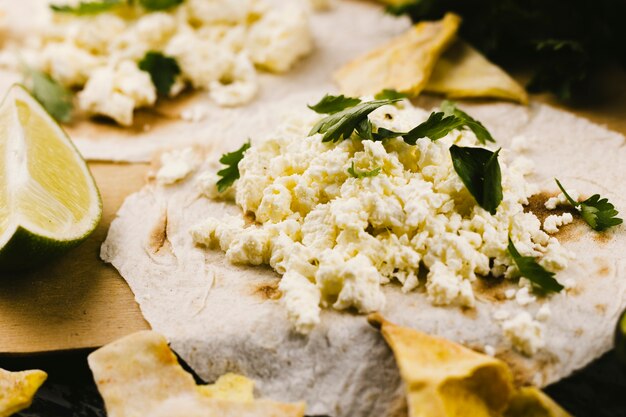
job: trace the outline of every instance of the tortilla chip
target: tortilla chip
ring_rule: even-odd
[[[406,388],[409,413],[409,417],[468,416],[478,417],[482,416],[487,417],[500,414],[505,410],[513,391],[513,376],[507,365],[503,362],[490,356],[482,355],[450,341],[432,336],[407,328],[397,326],[387,321],[380,314],[371,314],[368,319],[370,324],[381,329],[382,334],[393,352]]]
[[[304,417],[305,404],[282,404],[266,400],[246,401],[251,395],[251,382],[243,377],[228,375],[211,386],[197,386],[191,374],[183,370],[167,343],[166,339],[158,333],[150,331],[144,331],[127,336],[100,349],[89,355],[88,361],[99,390],[104,400],[108,417],[158,416],[177,417]]]
[[[197,387],[200,393],[206,397],[239,402],[252,402],[254,399],[254,381],[251,380],[243,376],[231,373],[229,373],[222,376],[212,385],[202,385]]]
[[[523,387],[515,393],[511,399],[509,406],[504,414],[504,417],[571,417],[571,415],[563,409],[550,398],[540,390],[534,387]]]
[[[425,87],[439,57],[453,40],[461,22],[460,16],[448,12],[442,20],[438,21],[421,22],[415,25],[401,36],[395,38],[390,42],[346,64],[335,73],[335,80],[338,84],[342,93],[353,96],[373,95],[385,89],[392,89],[413,96],[418,95]]]
[[[47,374],[39,370],[33,370],[18,372],[10,372],[0,368],[0,417],[7,417],[30,406],[37,391],[47,378]]]
[[[425,88],[425,91],[443,94],[452,98],[499,98],[519,102],[524,104],[528,103],[528,96],[524,88],[499,67],[489,61],[481,54],[471,46],[462,40],[458,40],[446,50],[437,62]]]

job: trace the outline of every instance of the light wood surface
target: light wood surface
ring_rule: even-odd
[[[101,192],[103,203],[103,218],[96,231],[81,246],[76,248],[60,259],[31,273],[0,276],[0,354],[26,354],[73,349],[97,347],[137,330],[145,329],[149,327],[143,318],[129,288],[113,267],[104,264],[99,258],[100,245],[104,239],[110,223],[126,196],[142,187],[149,168],[147,164],[124,165],[120,164],[91,163],[90,167]]]
[[[97,347],[135,331],[148,328],[130,290],[114,268],[101,262],[98,255],[100,245],[106,235],[106,231],[117,210],[126,196],[142,187],[149,168],[148,164],[128,165],[93,163],[90,166],[102,193],[104,205],[103,220],[95,233],[83,245],[56,262],[34,272],[20,276],[1,277],[0,282],[0,354],[28,354],[52,351]],[[583,104],[561,105],[549,95],[534,96],[533,99],[549,103],[568,110],[626,135],[626,74],[608,74],[595,91],[595,96],[586,99]]]

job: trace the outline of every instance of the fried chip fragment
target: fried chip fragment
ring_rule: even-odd
[[[440,56],[453,40],[461,22],[460,17],[452,13],[447,13],[441,21],[421,22],[415,25],[405,33],[395,38],[388,43],[346,64],[335,73],[335,79],[339,86],[342,93],[351,96],[373,95],[385,89],[392,89],[413,96],[418,95],[425,87]]]
[[[380,329],[384,338],[392,349],[407,391],[407,398],[409,417],[471,416],[476,417],[500,415],[506,408],[513,391],[513,379],[511,371],[505,363],[492,357],[480,354],[450,341],[430,336],[420,332],[392,324],[376,313],[368,317],[370,324]]]
[[[513,396],[503,417],[570,417],[572,416],[540,390],[534,387],[522,387]]]
[[[37,391],[47,378],[47,374],[39,370],[31,370],[19,372],[10,372],[0,368],[0,417],[7,417],[30,406]]]
[[[304,403],[286,404],[265,400],[253,400],[252,395],[253,382],[243,377],[230,374],[222,378],[212,386],[197,386],[191,374],[183,370],[163,336],[153,331],[143,331],[125,337],[102,348],[89,355],[88,361],[99,390],[104,400],[108,417],[136,417],[140,416],[165,417],[304,417],[305,407]]]
[[[499,67],[491,62],[467,43],[459,39],[442,54],[435,66],[426,86],[425,91],[443,94],[451,98],[499,98],[519,102],[524,104],[528,103],[528,96],[524,88]]]

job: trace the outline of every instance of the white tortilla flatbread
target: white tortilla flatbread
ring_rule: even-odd
[[[148,322],[171,341],[173,348],[204,378],[210,381],[231,370],[257,380],[260,394],[282,401],[305,400],[310,414],[338,417],[393,416],[402,407],[403,395],[400,378],[391,353],[378,333],[368,325],[365,317],[348,312],[322,311],[322,322],[308,337],[295,333],[278,298],[278,275],[267,268],[240,267],[229,264],[221,251],[195,247],[188,230],[204,218],[239,212],[234,205],[201,198],[192,179],[167,188],[151,184],[127,199],[111,226],[100,256],[115,266],[129,283]],[[621,310],[626,306],[626,229],[623,224],[599,235],[579,220],[563,229],[557,237],[576,256],[567,269],[556,275],[558,280],[571,280],[576,286],[549,299],[552,315],[545,323],[545,347],[529,359],[513,351],[493,313],[502,308],[515,312],[522,308],[513,300],[507,300],[503,293],[512,283],[476,291],[477,308],[465,311],[455,307],[434,307],[421,291],[403,294],[398,285],[384,285],[388,305],[381,313],[390,321],[481,349],[486,345],[494,346],[497,356],[511,365],[518,383],[531,383],[541,387],[565,377],[610,349],[614,325]],[[626,139],[621,135],[560,110],[534,103],[527,107],[502,103],[461,106],[488,128],[502,147],[510,147],[513,138],[522,134],[530,143],[524,155],[536,163],[536,174],[529,179],[551,194],[557,193],[554,177],[587,196],[597,192],[611,201],[622,214],[626,209],[622,172],[626,159]],[[534,315],[539,305],[523,307]]]
[[[248,105],[233,108],[219,107],[209,99],[207,92],[199,91],[161,104],[154,109],[136,111],[134,126],[127,128],[84,120],[65,127],[85,159],[136,162],[149,161],[156,150],[206,142],[211,140],[228,144],[243,143],[251,136],[270,132],[288,110],[307,101],[312,103],[328,92],[335,90],[332,80],[332,73],[339,65],[380,45],[409,28],[410,24],[409,18],[397,18],[384,14],[381,6],[366,1],[343,0],[335,1],[329,10],[313,13],[310,20],[316,49],[286,74],[274,75],[260,72],[260,90],[258,96]],[[0,8],[8,12],[9,31],[14,31],[13,36],[23,36],[36,28],[40,18],[25,19],[31,13],[38,14],[46,0],[24,0],[19,2],[0,0]],[[0,96],[14,82],[21,81],[21,75],[0,71]],[[198,122],[181,120],[181,112],[198,108],[206,116]]]

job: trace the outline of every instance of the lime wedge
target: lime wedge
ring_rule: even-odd
[[[96,227],[101,217],[102,205],[97,187],[85,162],[63,130],[36,100],[21,86],[14,84],[0,106],[0,271],[26,269],[36,266],[61,254],[83,241]]]

